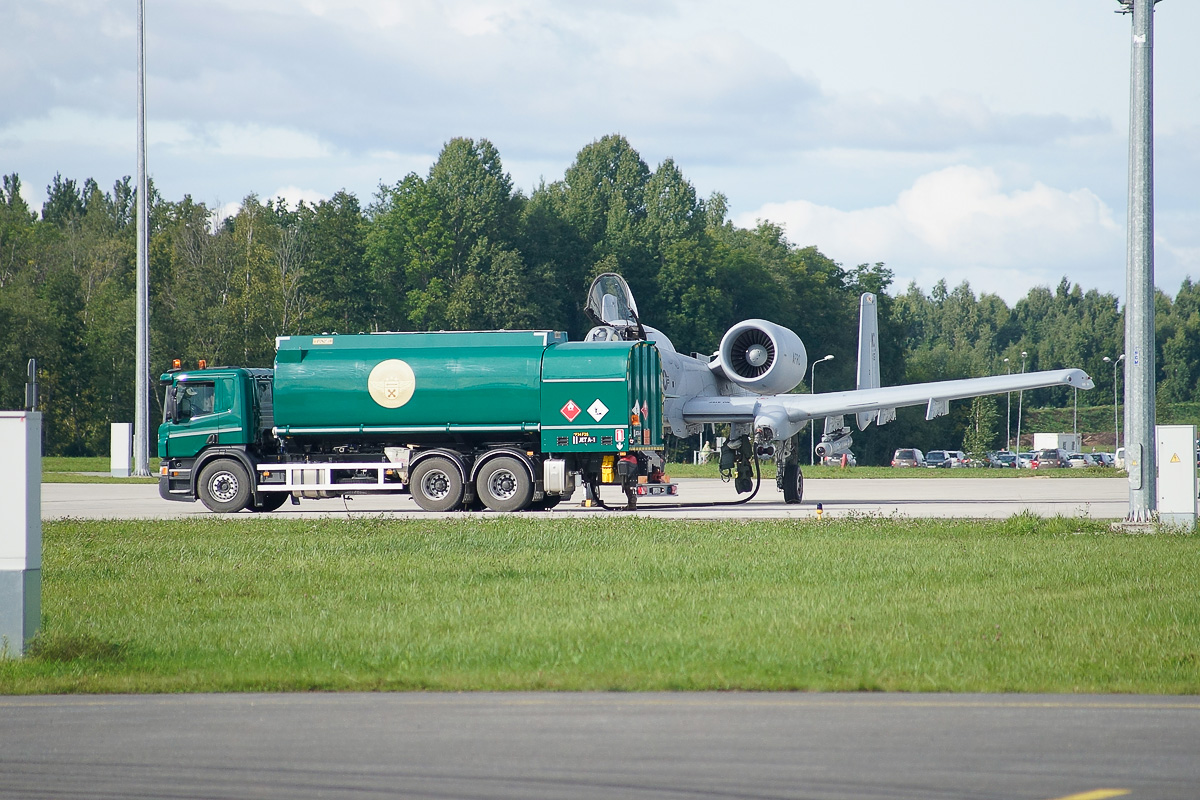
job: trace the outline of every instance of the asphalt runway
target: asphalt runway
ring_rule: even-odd
[[[806,481],[804,503],[788,506],[772,480],[765,480],[753,501],[742,505],[704,506],[714,502],[729,502],[738,499],[731,485],[716,479],[679,479],[680,494],[677,498],[641,500],[638,513],[647,516],[696,519],[814,518],[818,501],[825,519],[857,515],[958,518],[1006,518],[1026,511],[1041,516],[1059,516],[1122,520],[1128,511],[1129,484],[1125,478],[946,478],[842,479],[815,479]],[[184,503],[162,500],[152,484],[54,484],[42,484],[42,519],[76,518],[165,519],[212,514],[200,503]],[[287,504],[269,516],[311,518],[369,515],[402,518],[452,518],[466,513],[434,514],[420,510],[408,495],[361,495],[344,499],[304,500],[298,505]],[[524,512],[531,516],[559,518],[574,515],[626,514],[630,512],[581,508],[583,492],[580,488],[573,499],[548,512]],[[624,505],[624,496],[615,486],[602,489],[604,503],[618,508]]]
[[[1093,800],[1121,796],[1137,800],[1194,800],[1200,793],[1200,698],[1107,696],[808,694],[343,694],[1,697],[0,710],[0,797],[7,798],[563,798],[777,798],[866,799]]]

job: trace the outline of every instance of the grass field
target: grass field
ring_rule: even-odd
[[[147,483],[157,482],[157,477],[145,478],[114,478],[110,476],[110,459],[99,457],[42,457],[42,483],[126,483],[130,482]],[[156,475],[158,467],[158,458],[151,458],[150,463],[151,474]],[[103,475],[87,474],[82,473],[104,473]]]
[[[1089,520],[1019,517],[993,523],[864,518],[839,521],[697,522],[627,519],[543,521],[515,517],[424,520],[319,520],[52,521],[44,523],[43,630],[25,658],[0,660],[0,693],[312,690],[838,690],[1200,693],[1200,536],[1175,534],[1123,535]]]

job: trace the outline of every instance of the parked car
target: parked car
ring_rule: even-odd
[[[919,449],[911,448],[902,448],[896,450],[890,465],[896,467],[918,467],[925,466],[926,462],[924,454]]]
[[[956,468],[966,466],[967,458],[963,451],[943,450],[936,450],[929,452],[926,456],[926,466],[932,468],[940,467],[943,468]]]
[[[1114,466],[1118,469],[1125,469],[1125,447],[1118,447],[1114,455]]]
[[[1036,453],[1031,451],[1029,452],[1023,452],[1019,454],[1019,464],[1020,468],[1032,468]]]
[[[1063,450],[1059,448],[1041,449],[1035,453],[1032,463],[1032,469],[1062,468],[1071,466],[1068,454]]]
[[[1098,465],[1111,468],[1115,466],[1115,459],[1113,453],[1101,452],[1092,454],[1093,459],[1097,460]]]
[[[1068,454],[1069,465],[1074,468],[1081,468],[1097,466],[1098,462],[1089,454],[1076,452]]]
[[[989,453],[986,458],[986,466],[994,468],[1013,468],[1016,466],[1017,458],[1016,454],[1006,451],[1000,451]]]
[[[824,457],[821,462],[823,466],[842,467],[842,455]],[[857,460],[853,453],[845,453],[847,461],[846,466],[851,467],[857,466]]]

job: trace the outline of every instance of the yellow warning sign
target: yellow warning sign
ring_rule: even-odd
[[[1170,463],[1180,463],[1181,459],[1177,453],[1173,454]]]

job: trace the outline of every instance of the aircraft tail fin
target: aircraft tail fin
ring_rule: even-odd
[[[875,294],[867,292],[862,294],[860,300],[860,316],[857,385],[858,389],[872,389],[881,387],[879,353],[877,298]],[[880,426],[895,419],[896,413],[894,408],[856,413],[858,428],[863,431],[873,420]]]

